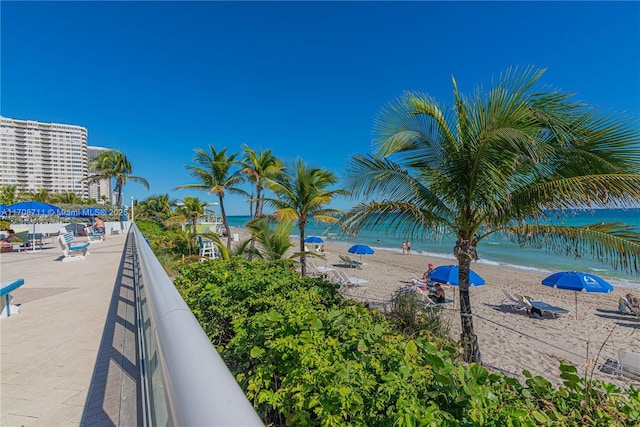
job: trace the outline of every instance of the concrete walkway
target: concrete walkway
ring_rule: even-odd
[[[3,253],[0,257],[0,280],[23,278],[26,284],[13,292],[14,304],[20,305],[20,313],[0,320],[0,426],[133,426],[141,424],[140,389],[131,252],[125,235],[107,236],[107,241],[91,244],[86,260],[60,263],[62,253],[56,239],[41,250],[28,253]],[[79,242],[87,239],[78,237]]]

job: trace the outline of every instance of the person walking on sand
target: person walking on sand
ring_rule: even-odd
[[[407,247],[407,254],[410,255],[411,253],[411,242],[409,241],[408,240],[406,245]]]
[[[405,255],[407,250],[407,246],[405,241],[403,241],[402,244],[402,251],[403,255]]]

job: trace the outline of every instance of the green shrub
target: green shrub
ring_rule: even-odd
[[[575,368],[565,364],[560,367],[565,385],[555,389],[546,379],[525,373],[527,380],[523,383],[474,364],[467,366],[456,362],[454,349],[447,346],[445,339],[436,339],[412,329],[409,336],[402,333],[408,320],[392,322],[379,313],[337,296],[335,286],[318,279],[305,278],[281,264],[235,258],[227,262],[222,261],[189,264],[181,267],[175,284],[245,391],[265,423],[271,425],[321,426],[342,425],[367,426],[534,426],[545,425],[568,426],[602,425],[631,426],[640,423],[640,393],[633,386],[626,394],[610,384],[577,377]],[[433,319],[419,319],[418,322],[434,323]]]

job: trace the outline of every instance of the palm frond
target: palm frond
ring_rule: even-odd
[[[514,225],[505,227],[501,230],[508,234],[512,241],[520,245],[541,249],[546,249],[564,255],[579,257],[590,256],[617,269],[640,274],[640,231],[628,225],[620,223],[597,223],[583,226],[564,226],[540,224]]]

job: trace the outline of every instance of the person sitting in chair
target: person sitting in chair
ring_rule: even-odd
[[[638,306],[634,307],[633,303],[634,299],[633,295],[627,294],[626,296],[620,297],[619,301],[618,312],[622,314],[640,315],[640,312],[637,307]],[[636,302],[637,304],[637,299]]]
[[[430,281],[428,277],[428,276],[434,269],[434,264],[430,263],[429,262],[427,271],[424,272],[422,277],[421,280],[421,281],[425,282],[429,282]]]
[[[2,245],[0,249],[1,252],[11,252],[13,249],[12,244],[18,243],[22,243],[22,240],[18,237],[13,229],[8,229],[10,230],[7,230],[8,235],[1,241]]]
[[[429,290],[429,298],[430,298],[436,303],[444,303],[445,301],[445,293],[440,283],[436,283],[434,291]]]

